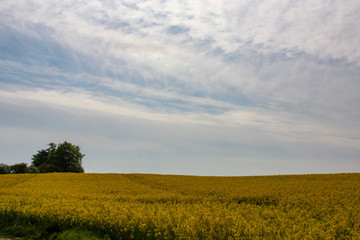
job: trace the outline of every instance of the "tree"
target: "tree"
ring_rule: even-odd
[[[41,173],[45,173],[58,172],[62,172],[60,168],[54,165],[50,164],[43,164],[39,166],[38,169],[40,172]]]
[[[35,167],[39,167],[42,165],[46,164],[50,164],[49,160],[48,159],[50,152],[56,150],[56,144],[54,143],[49,143],[48,146],[50,147],[45,150],[41,149],[43,150],[38,151],[38,153],[34,155],[33,156],[32,161],[32,165],[37,166]]]
[[[18,174],[23,173],[27,173],[29,172],[28,167],[26,163],[17,163],[19,164],[15,164],[10,167],[11,171],[11,173]]]
[[[0,166],[0,174],[9,174],[11,171],[10,165],[9,167],[7,164],[1,163]]]
[[[38,168],[33,165],[30,165],[28,168],[28,172],[31,173],[39,173],[40,172]]]
[[[82,166],[82,160],[85,155],[80,152],[80,147],[72,144],[65,141],[65,142],[57,145],[53,143],[48,144],[49,148],[45,150],[40,150],[37,154],[33,155],[32,164],[40,170],[40,172],[77,172],[81,173],[85,171]]]
[[[56,149],[55,150],[50,152],[48,158],[50,162],[51,163],[56,166],[60,168],[62,172],[84,172],[84,170],[81,165],[82,165],[82,159],[85,155],[80,152],[80,147],[78,146],[72,145],[72,144],[65,141],[64,143],[58,145]]]

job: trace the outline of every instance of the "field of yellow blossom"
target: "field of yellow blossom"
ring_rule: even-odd
[[[284,175],[280,176],[228,177],[210,177],[142,174],[87,174],[53,173],[51,174],[22,174],[0,175],[0,220],[7,221],[17,219],[39,225],[43,224],[55,226],[60,229],[78,228],[105,234],[112,239],[360,239],[360,174]]]

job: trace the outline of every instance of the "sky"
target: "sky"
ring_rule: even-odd
[[[59,143],[67,141],[79,146],[84,154],[83,165],[86,172],[109,173],[141,173],[234,176],[360,172],[360,1],[356,0],[215,0],[130,0],[117,1],[113,0],[2,0],[0,7],[0,162],[11,164],[22,162],[31,163],[32,156],[52,142]]]

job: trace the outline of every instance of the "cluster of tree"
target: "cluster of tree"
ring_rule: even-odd
[[[72,144],[65,141],[62,143],[57,145],[53,143],[48,144],[49,148],[39,150],[37,154],[33,155],[32,159],[32,163],[29,167],[26,163],[21,163],[15,164],[10,166],[5,164],[0,164],[0,174],[19,173],[38,173],[61,172],[72,172],[83,173],[82,160],[85,155],[80,152],[80,147]]]
[[[12,174],[25,173],[39,173],[39,171],[36,167],[32,166],[28,166],[28,164],[26,163],[20,163],[12,165],[9,165],[2,163],[0,165],[0,174],[9,174],[14,173]]]

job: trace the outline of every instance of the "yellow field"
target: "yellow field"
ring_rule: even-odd
[[[40,224],[43,222],[56,224],[62,227],[76,227],[106,233],[114,239],[283,239],[360,239],[360,174],[303,175],[252,177],[206,177],[129,174],[60,174],[49,174],[0,175],[0,218],[17,217]]]

